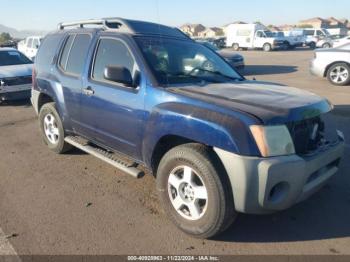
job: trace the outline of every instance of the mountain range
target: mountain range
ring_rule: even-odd
[[[22,39],[29,36],[38,35],[44,35],[48,32],[44,31],[34,30],[19,30],[9,27],[0,24],[0,33],[4,33],[2,32],[8,33],[14,38]]]

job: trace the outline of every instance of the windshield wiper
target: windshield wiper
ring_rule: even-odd
[[[198,67],[196,68],[194,68],[188,75],[194,76],[192,75],[192,71],[193,72],[197,70],[199,71],[211,73],[215,75],[219,75],[220,76],[234,81],[239,80],[241,80],[241,78],[228,76],[224,74],[219,71],[213,71],[205,69]]]
[[[175,73],[167,73],[166,76],[177,77],[188,77],[200,80],[206,82],[211,82],[215,83],[217,81],[206,79],[208,78],[203,78],[203,77],[190,74],[187,74],[183,72],[177,72]]]

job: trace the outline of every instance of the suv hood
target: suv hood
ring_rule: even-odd
[[[33,65],[31,64],[23,64],[25,65],[20,65],[4,66],[0,66],[0,78],[10,78],[14,77],[27,76],[32,75],[32,69]]]
[[[170,88],[171,92],[180,94],[206,102],[237,111],[245,112],[258,118],[265,124],[283,124],[288,122],[297,121],[314,117],[331,110],[332,106],[327,100],[312,93],[295,88],[265,82],[255,81],[241,81],[243,82],[231,83],[209,84],[205,86],[191,86]]]
[[[243,56],[237,53],[227,50],[219,50],[217,53],[221,55],[223,57],[229,59],[243,59]]]

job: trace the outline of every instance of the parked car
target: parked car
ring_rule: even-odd
[[[305,91],[266,82],[250,81],[241,76],[216,53],[190,39],[178,30],[158,24],[115,18],[62,23],[58,31],[49,34],[42,43],[35,61],[33,80],[32,103],[38,115],[43,139],[50,149],[57,153],[66,152],[74,146],[103,160],[136,178],[141,177],[145,171],[155,175],[158,193],[166,214],[183,231],[196,237],[209,238],[225,230],[235,219],[238,212],[258,214],[283,210],[310,196],[325,184],[337,171],[344,148],[344,135],[327,122],[328,112],[333,108],[326,99]]]
[[[15,41],[11,40],[4,42],[0,44],[0,48],[6,48],[4,47],[13,48],[17,48],[17,43]]]
[[[34,60],[40,45],[42,40],[42,37],[40,36],[32,36],[28,37],[19,43],[18,46],[18,50],[24,54],[28,57],[33,61]]]
[[[214,39],[212,42],[217,48],[222,49],[226,47],[226,37],[221,37]]]
[[[223,50],[221,50],[209,42],[203,41],[196,41],[216,52],[221,56],[232,66],[238,70],[243,70],[245,66],[244,59],[245,58],[241,55],[237,53],[227,49]]]
[[[303,34],[305,37],[305,45],[310,47],[311,49],[315,49],[316,47],[329,48],[331,47],[331,36],[327,29],[321,28],[306,28],[302,30]]]
[[[277,32],[273,32],[273,34],[274,36],[284,40],[285,45],[286,49],[293,49],[297,47],[302,47],[304,42],[303,37],[299,35],[291,35],[287,33],[289,32],[278,31]]]
[[[331,48],[333,46],[333,42],[334,42],[332,38],[330,37],[320,37],[318,41],[316,43],[316,48]]]
[[[333,47],[336,48],[346,44],[349,44],[350,42],[350,36],[346,36],[341,38],[335,39],[333,39]]]
[[[246,49],[251,48],[258,49],[262,49],[265,51],[269,51],[280,48],[284,48],[286,45],[285,39],[276,36],[264,26],[260,24],[232,24],[227,27],[226,32],[227,39],[226,41],[227,47],[232,47],[236,51],[241,48]]]
[[[32,62],[26,57],[21,53],[15,49],[11,48],[0,48],[0,102],[4,101],[25,99],[29,99],[31,95],[32,71]]]
[[[205,42],[209,43],[214,46],[218,49],[221,49],[226,48],[226,37],[220,37],[218,38],[194,38],[195,41],[200,42]]]
[[[315,51],[315,58],[312,60],[310,68],[312,74],[321,77],[326,77],[332,84],[342,86],[350,84],[350,43],[338,47],[330,49],[319,49]]]

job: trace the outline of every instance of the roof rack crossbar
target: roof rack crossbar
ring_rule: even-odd
[[[97,19],[83,20],[72,22],[66,22],[58,24],[58,28],[59,30],[63,30],[68,27],[77,27],[84,28],[84,26],[88,25],[92,25],[101,26],[103,29],[108,30],[116,30],[126,32],[133,33],[132,29],[125,20],[118,18],[105,18],[101,19]]]

